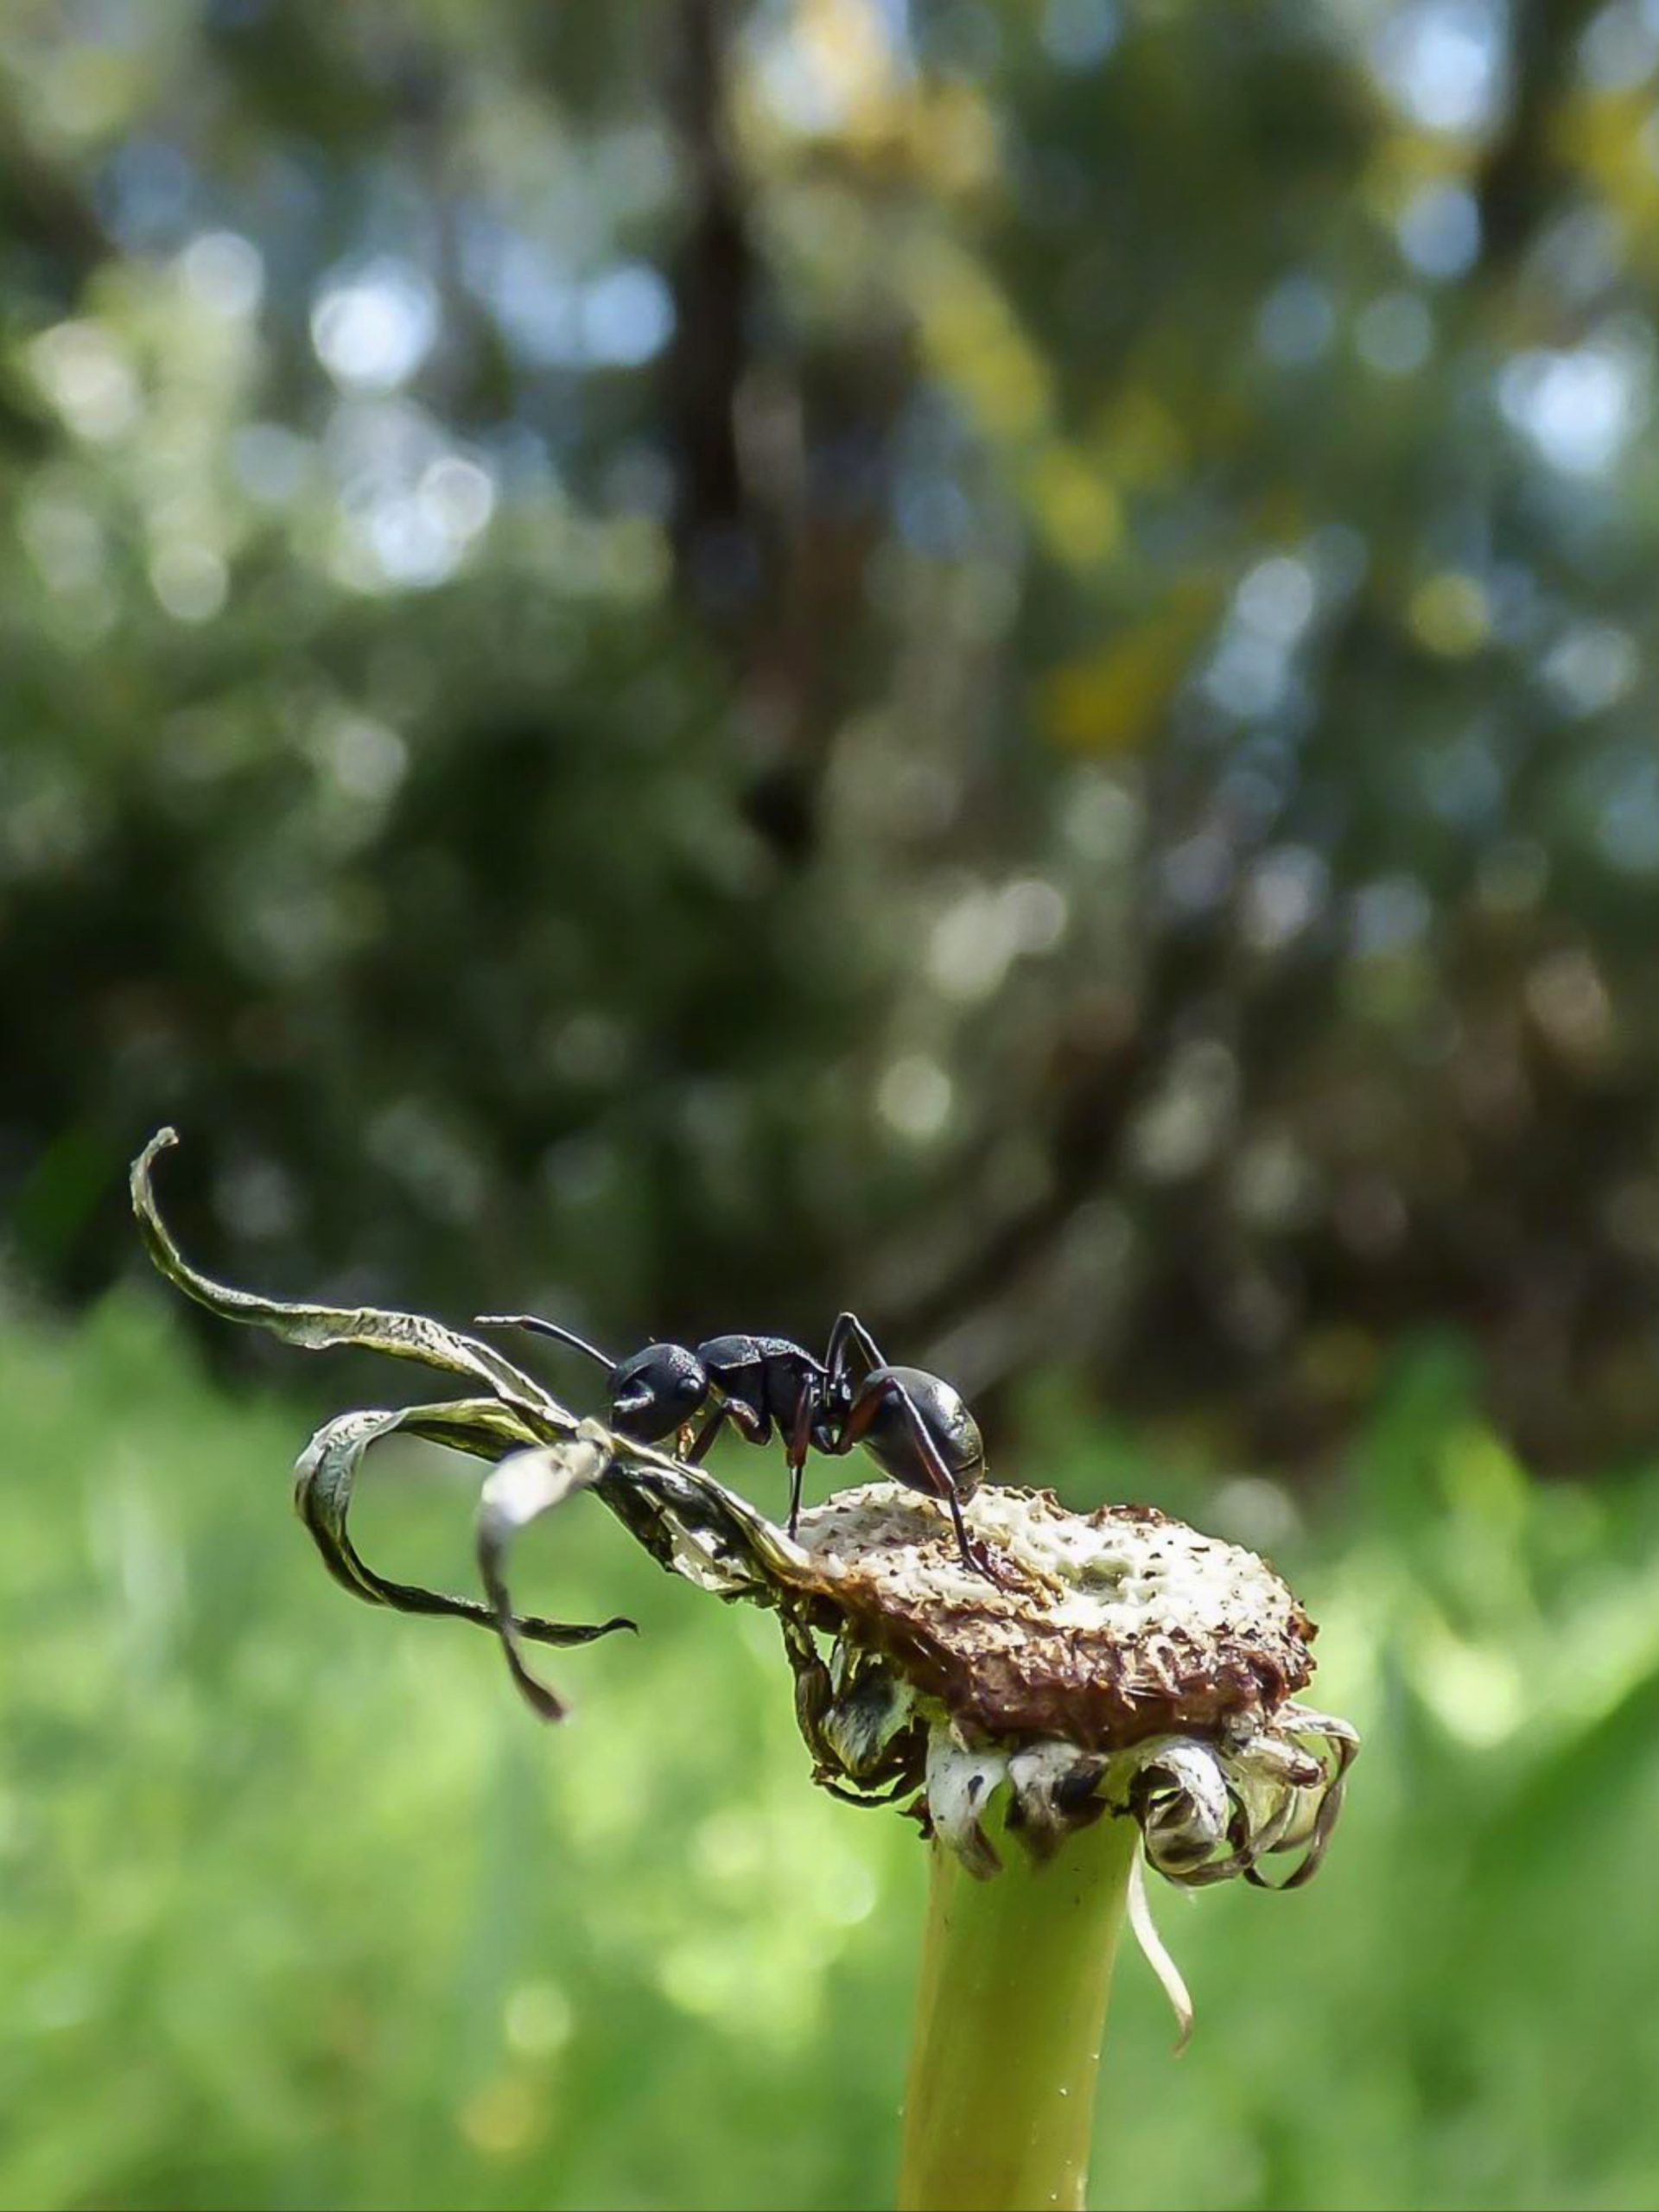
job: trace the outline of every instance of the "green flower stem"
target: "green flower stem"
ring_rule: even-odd
[[[1110,1976],[1140,1832],[1132,1818],[1107,1815],[1067,1839],[1051,1861],[1034,1865],[1016,1836],[1008,1836],[1000,1804],[987,1814],[983,1827],[1004,1862],[1000,1874],[979,1880],[937,1840],[932,1843],[930,1903],[906,2113],[899,2196],[899,2212],[1020,2212],[1083,2207]]]

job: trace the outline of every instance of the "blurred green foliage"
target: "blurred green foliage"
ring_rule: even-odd
[[[283,1494],[303,1421],[279,1402],[237,1403],[212,1387],[157,1300],[104,1304],[80,1335],[18,1325],[0,1346],[0,1402],[21,1497],[0,1562],[0,2202],[9,2206],[874,2206],[888,2202],[924,1875],[922,1846],[899,1817],[842,1807],[810,1787],[772,1624],[664,1578],[595,1507],[538,1548],[543,1597],[575,1612],[626,1605],[644,1632],[556,1662],[580,1710],[563,1732],[540,1730],[512,1694],[491,1640],[458,1625],[397,1621],[349,1602],[316,1571]],[[1062,1383],[1033,1393],[1020,1469],[1071,1498],[1143,1494],[1272,1548],[1322,1622],[1319,1699],[1357,1719],[1368,1739],[1328,1864],[1310,1890],[1281,1899],[1233,1885],[1192,1901],[1158,1885],[1153,1904],[1198,1999],[1196,2041],[1178,2063],[1160,1996],[1132,1953],[1120,1971],[1096,2164],[1096,2201],[1135,2207],[1633,2207],[1658,2190],[1659,1923],[1649,1907],[1659,1770],[1659,1483],[1532,1485],[1473,1409],[1464,1363],[1431,1344],[1403,1363],[1313,1528],[1276,1484],[1208,1483],[1089,1424]],[[447,1580],[466,1571],[468,1483],[439,1455],[412,1451],[368,1484],[365,1545]],[[734,1477],[764,1480],[760,1455],[737,1454]]]
[[[1653,740],[1659,30],[1641,0],[616,0],[590,10],[449,0],[14,0],[0,22],[0,1185],[12,1269],[72,1297],[101,1289],[130,1259],[121,1171],[157,1121],[187,1130],[183,1227],[240,1281],[414,1303],[542,1301],[600,1333],[772,1325],[817,1338],[843,1301],[995,1411],[1033,1360],[1060,1359],[1116,1402],[1201,1409],[1224,1444],[1319,1461],[1347,1432],[1401,1332],[1453,1317],[1479,1338],[1491,1402],[1525,1458],[1573,1467],[1648,1446],[1659,1426],[1658,759]]]

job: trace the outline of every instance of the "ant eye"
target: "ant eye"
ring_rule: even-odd
[[[696,1375],[683,1373],[677,1380],[677,1395],[682,1401],[689,1404],[695,1404],[700,1401],[704,1394],[702,1383]]]

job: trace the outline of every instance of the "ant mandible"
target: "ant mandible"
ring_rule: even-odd
[[[658,1340],[618,1361],[562,1325],[530,1315],[478,1316],[477,1326],[525,1328],[569,1345],[607,1370],[613,1427],[637,1441],[657,1443],[677,1434],[707,1408],[706,1416],[682,1456],[698,1465],[728,1420],[749,1443],[766,1444],[776,1430],[785,1441],[791,1483],[788,1533],[797,1534],[808,1446],[830,1456],[845,1456],[861,1445],[891,1478],[943,1503],[949,1510],[963,1564],[995,1582],[1001,1580],[984,1548],[969,1535],[961,1509],[986,1476],[983,1445],[975,1417],[951,1384],[921,1370],[890,1365],[857,1317],[844,1311],[836,1321],[823,1363],[791,1339],[739,1334],[715,1338],[692,1348]]]

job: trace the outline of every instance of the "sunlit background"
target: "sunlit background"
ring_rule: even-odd
[[[1122,1974],[1095,2190],[1122,2207],[1642,2207],[1659,2196],[1659,1925],[1647,1903],[1659,1802],[1659,3],[1571,0],[10,0],[0,16],[0,1410],[9,1507],[0,1565],[0,2200],[15,2206],[854,2206],[888,2202],[922,1870],[912,1830],[812,1792],[772,1630],[666,1583],[596,1514],[540,1546],[548,1604],[638,1615],[642,1637],[564,1656],[578,1719],[554,1740],[518,1707],[486,1637],[354,1608],[316,1573],[287,1508],[287,1468],[320,1408],[394,1399],[408,1378],[230,1338],[162,1294],[135,1250],[124,1166],[156,1123],[182,1129],[163,1187],[187,1246],[222,1275],[276,1291],[469,1313],[531,1303],[611,1344],[764,1328],[820,1344],[840,1306],[970,1393],[1003,1475],[1160,1503],[1272,1551],[1321,1619],[1319,1693],[1369,1739],[1331,1862],[1307,1892],[1157,1900],[1200,2012],[1179,2063],[1147,1976]],[[467,1574],[467,1478],[412,1452],[372,1485],[364,1542],[453,1586]],[[782,1467],[731,1446],[722,1471],[775,1506]]]

